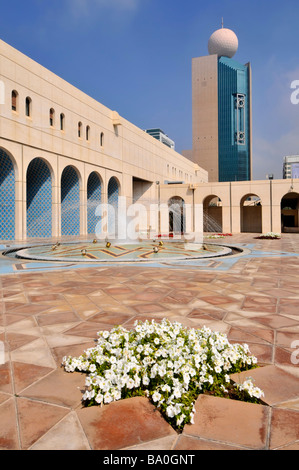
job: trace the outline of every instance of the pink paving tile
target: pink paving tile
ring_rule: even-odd
[[[186,425],[183,431],[183,436],[192,436],[207,440],[221,441],[222,443],[245,447],[251,449],[265,449],[267,441],[268,423],[269,408],[265,406],[231,400],[203,395],[200,395],[195,404],[196,412],[193,425]]]
[[[69,409],[54,405],[21,398],[17,398],[17,405],[19,422],[21,443],[21,448],[25,450],[29,448],[33,444],[66,415],[69,413]]]
[[[21,396],[36,400],[40,400],[44,402],[51,403],[67,407],[75,407],[80,405],[82,400],[82,393],[85,387],[85,374],[77,372],[73,373],[67,373],[62,367],[54,371],[27,388],[20,393]]]
[[[294,326],[298,324],[299,322],[295,320],[293,320],[282,315],[280,315],[274,314],[276,315],[271,315],[263,317],[253,317],[252,320],[269,327],[273,329],[277,329],[286,327],[290,326]]]
[[[213,305],[219,305],[232,303],[237,301],[236,300],[232,298],[226,296],[218,295],[215,295],[211,296],[206,296],[200,297],[200,300],[202,300]]]
[[[213,450],[217,451],[218,450],[222,451],[227,450],[242,450],[242,448],[236,446],[223,444],[207,440],[185,435],[181,435],[178,439],[175,446],[174,446],[173,450],[183,451],[188,450]]]
[[[24,389],[29,386],[34,382],[40,379],[49,373],[53,371],[53,369],[32,364],[21,363],[17,362],[12,363],[14,379],[14,384],[16,393],[20,393]]]
[[[270,445],[270,449],[274,449],[279,448],[282,446],[295,446],[298,450],[298,442],[296,443],[295,441],[299,441],[299,412],[288,410],[275,408],[272,410],[271,421]]]
[[[257,329],[252,328],[240,329],[242,328],[231,327],[228,335],[228,339],[241,342],[243,342],[266,344],[273,341],[274,337],[273,331],[260,328],[255,328]]]
[[[12,392],[11,371],[9,362],[4,363],[6,364],[0,364],[0,391],[3,392],[8,393],[12,393]]]
[[[260,296],[253,296],[247,295],[249,296],[246,296],[243,303],[242,310],[252,311],[256,311],[274,313],[276,312],[277,299],[273,298],[274,297]]]
[[[13,397],[9,399],[0,405],[0,450],[20,450],[18,435],[16,414],[15,401]]]
[[[112,450],[121,449],[152,440],[176,434],[172,427],[167,423],[156,408],[150,403],[148,399],[141,397],[136,397],[111,403],[102,407],[94,407],[77,409],[77,413],[85,433],[93,450]]]

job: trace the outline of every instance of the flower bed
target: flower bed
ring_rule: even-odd
[[[265,234],[264,234],[254,238],[258,239],[281,239],[281,235],[277,233],[270,232]]]
[[[205,238],[211,239],[215,239],[228,237],[232,237],[232,234],[228,233],[223,234],[221,233],[217,234],[206,235]]]
[[[165,418],[177,431],[181,431],[186,423],[193,423],[195,410],[194,405],[195,401],[200,394],[207,393],[218,396],[259,403],[263,393],[259,388],[255,387],[250,379],[238,385],[232,383],[228,375],[257,367],[257,359],[251,355],[247,345],[230,344],[225,334],[210,331],[206,326],[199,330],[187,328],[176,322],[172,323],[165,319],[158,323],[154,321],[136,322],[133,330],[129,331],[120,326],[108,331],[99,332],[96,346],[87,350],[78,358],[66,356],[61,360],[66,372],[82,371],[88,374],[85,381],[86,389],[82,398],[84,406],[101,405],[118,400],[135,396],[147,396],[157,407]]]

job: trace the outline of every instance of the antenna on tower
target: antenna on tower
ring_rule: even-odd
[[[224,24],[223,17],[222,18],[222,28],[224,28]]]

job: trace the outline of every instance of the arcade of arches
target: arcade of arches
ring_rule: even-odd
[[[82,177],[82,173],[74,164],[65,164],[60,173],[56,172],[46,158],[34,157],[27,164],[24,182],[21,177],[20,169],[13,155],[4,148],[0,148],[0,239],[5,240],[67,236],[75,236],[93,234],[96,227],[102,229],[95,210],[99,203],[106,202],[117,212],[120,193],[121,187],[119,176],[110,174],[105,179],[97,168],[85,173],[86,182]],[[167,209],[166,222],[169,232],[184,232],[192,231],[192,225],[190,221],[194,216],[195,206],[200,204],[203,209],[203,232],[234,233],[299,232],[299,182],[293,181],[291,188],[288,180],[273,181],[220,184],[200,183],[192,187],[188,185],[169,185],[165,184],[160,186],[160,202],[164,201]],[[108,230],[112,229],[108,216]],[[23,201],[21,194],[27,195]]]

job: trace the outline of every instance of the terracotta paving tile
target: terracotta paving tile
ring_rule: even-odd
[[[274,340],[274,335],[272,330],[264,330],[260,328],[255,329],[251,328],[241,329],[242,328],[231,327],[228,335],[228,339],[244,343],[244,342],[266,344]]]
[[[199,298],[204,301],[213,305],[220,305],[230,303],[236,302],[234,301],[236,300],[229,297],[216,295],[214,296],[204,296]]]
[[[271,416],[270,449],[274,449],[279,448],[282,446],[294,446],[294,448],[298,448],[298,442],[294,442],[299,440],[299,412],[275,408],[273,408]]]
[[[259,387],[264,393],[263,401],[269,405],[272,405],[297,398],[299,398],[299,393],[298,380],[292,375],[282,370],[278,367],[274,365],[270,365],[263,367],[238,374],[231,375],[231,379],[238,383],[242,383],[247,377],[251,377],[254,381],[255,385]]]
[[[280,346],[288,348],[292,348],[292,344],[296,344],[294,343],[298,341],[298,346],[299,344],[299,331],[295,332],[289,331],[284,329],[283,331],[277,331],[276,338],[276,344]]]
[[[278,365],[283,365],[288,366],[292,365],[292,358],[295,351],[294,349],[289,348],[283,348],[276,346],[274,352],[274,363]],[[298,359],[298,354],[297,357]]]
[[[93,450],[110,450],[121,449],[140,443],[176,434],[172,427],[167,423],[156,408],[150,403],[148,399],[139,397],[133,398],[111,403],[102,407],[94,407],[77,409],[77,413],[84,431]],[[117,420],[114,419],[117,415]],[[110,425],[113,421],[113,426]]]
[[[13,371],[14,377],[14,384],[15,392],[18,393],[36,381],[43,377],[47,374],[53,371],[53,369],[32,364],[21,363],[17,362],[12,362]]]
[[[7,333],[6,337],[6,341],[9,347],[9,350],[12,351],[19,348],[28,343],[35,340],[36,336],[25,335],[17,333],[11,332],[13,333]]]
[[[7,362],[3,364],[0,364],[0,391],[3,392],[8,393],[12,393],[13,389],[12,388],[10,363],[8,362]]]
[[[31,385],[21,392],[20,391],[20,396],[48,403],[50,403],[73,408],[80,405],[82,400],[82,392],[84,391],[86,374],[77,372],[75,373],[68,373],[61,367],[52,372]]]
[[[250,296],[246,296],[242,307],[243,310],[260,311],[264,312],[275,313],[276,309],[277,299],[271,297],[261,296],[252,296],[248,295]]]
[[[196,411],[195,417],[193,425],[186,425],[183,432],[183,436],[192,436],[204,439],[211,439],[225,443],[244,447],[252,449],[262,449],[266,448],[267,440],[268,422],[269,408],[265,406],[225,399],[201,395],[197,400],[195,405]]]
[[[189,318],[194,318],[194,319],[198,318],[201,319],[203,315],[206,316],[206,315],[210,318],[212,318],[218,320],[223,320],[226,314],[227,313],[223,311],[219,311],[207,308],[204,308],[200,309],[193,309],[188,315]]]
[[[58,406],[52,405],[23,398],[17,398],[17,402],[18,416],[20,429],[21,449],[26,450],[63,418],[67,414],[69,413],[69,409]]]
[[[0,405],[0,450],[19,450],[20,448],[18,436],[15,403],[15,399],[11,398]]]
[[[120,325],[128,321],[134,315],[124,315],[120,313],[101,312],[101,313],[95,315],[89,319],[89,322],[95,322],[100,324],[107,323],[107,324],[115,326]]]
[[[107,322],[108,323],[103,323],[89,322],[80,323],[80,324],[65,331],[64,334],[68,335],[72,335],[85,336],[92,338],[97,338],[97,332],[100,331],[104,330],[111,329],[112,325],[111,325]]]
[[[155,450],[153,451],[164,450],[172,450],[174,449],[174,445],[178,438],[178,436],[171,435],[171,436],[162,437],[162,438],[149,441],[122,449],[123,450],[140,451],[145,450],[143,451]]]
[[[274,329],[284,328],[284,327],[296,325],[299,323],[295,320],[290,319],[282,315],[279,315],[275,314],[277,315],[272,315],[260,317],[253,317],[252,319],[266,326],[268,326]]]
[[[173,449],[174,450],[182,451],[189,450],[199,450],[197,451],[204,450],[218,450],[222,451],[227,450],[242,450],[242,447],[239,447],[231,445],[223,444],[198,438],[186,435],[181,435],[178,439]]]
[[[75,412],[69,412],[60,422],[55,425],[44,435],[30,447],[30,450],[91,450],[87,439],[82,429],[77,416]]]
[[[137,313],[145,314],[145,313],[149,314],[153,314],[163,312],[165,311],[165,307],[162,306],[158,304],[154,304],[148,303],[150,304],[143,304],[132,306],[133,309],[137,311]]]
[[[64,310],[63,315],[60,313],[48,313],[50,312],[40,315],[36,316],[36,319],[40,327],[41,326],[50,325],[62,323],[77,322],[81,320],[73,311],[65,312]]]

